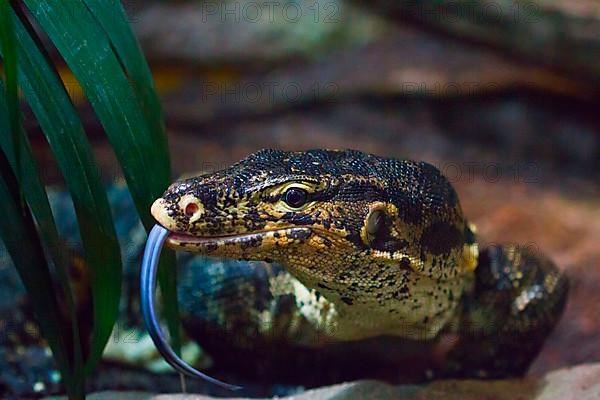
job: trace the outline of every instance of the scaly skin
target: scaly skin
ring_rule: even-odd
[[[261,280],[267,288],[261,295],[277,303],[282,295],[292,296],[293,302],[278,313],[269,312],[254,320],[251,331],[258,335],[277,335],[277,341],[312,347],[384,336],[415,340],[432,340],[444,332],[458,332],[460,339],[442,373],[466,376],[500,376],[523,373],[562,311],[567,291],[567,280],[548,260],[515,247],[486,249],[479,257],[473,230],[464,217],[455,190],[437,169],[427,163],[383,158],[356,151],[313,150],[304,152],[263,150],[224,170],[174,183],[152,206],[152,215],[169,231],[168,246],[215,257],[273,261],[286,268]],[[236,317],[223,312],[220,319],[223,326]],[[254,293],[245,296],[254,304],[259,296]],[[289,321],[282,330],[281,318]]]

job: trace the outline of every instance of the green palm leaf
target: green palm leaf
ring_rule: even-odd
[[[39,232],[54,266],[61,286],[61,293],[71,317],[71,342],[73,349],[72,372],[69,366],[66,343],[61,340],[51,340],[53,332],[48,332],[48,327],[57,322],[40,321],[42,331],[55,355],[59,367],[68,387],[78,380],[70,375],[82,370],[83,364],[79,331],[71,287],[66,269],[67,261],[61,245],[49,202],[44,187],[39,178],[35,161],[27,138],[21,134],[19,139],[20,145],[20,166],[17,166],[13,143],[10,135],[0,135],[1,156],[9,155],[11,161],[6,157],[7,171],[20,169],[22,173],[22,179],[19,186],[15,187],[9,185],[17,194],[22,191],[36,221]],[[43,298],[32,301],[38,318],[48,318],[52,321],[59,316],[45,307],[40,309],[34,304],[54,304],[56,298],[53,293],[52,279],[38,279],[28,286],[34,285],[35,289],[29,291],[34,296]],[[23,281],[27,279],[23,274],[30,272],[41,277],[50,275],[47,265],[46,260],[37,261],[32,265],[28,265],[18,262],[14,257],[15,250],[11,250],[11,245],[20,247],[27,246],[18,240],[14,241],[15,236],[11,230],[5,230],[0,235],[14,260]],[[6,94],[4,87],[0,83],[0,131],[7,132],[11,131],[9,119],[3,118],[9,114],[5,98]],[[31,241],[39,241],[36,237],[27,239]],[[12,200],[7,199],[2,201],[8,204]],[[47,298],[48,293],[52,294],[52,298]],[[64,327],[58,326],[59,332]],[[29,228],[24,232],[32,232]],[[18,131],[22,131],[19,125]]]
[[[64,328],[63,320],[53,291],[52,278],[37,234],[35,225],[29,211],[20,200],[18,193],[19,189],[17,180],[12,171],[4,153],[0,153],[0,212],[4,218],[0,218],[0,235],[17,268],[23,284],[30,295],[30,299],[43,335],[48,342],[62,374],[70,398],[83,398],[83,378],[75,377],[72,371],[70,358],[67,351],[67,344],[64,337],[61,333]]]
[[[93,272],[92,291],[94,310],[94,323],[93,340],[89,364],[94,364],[100,357],[117,317],[121,279],[121,266],[120,251],[107,198],[103,188],[92,152],[76,112],[61,82],[21,23],[16,19],[15,30],[18,43],[17,52],[21,76],[21,85],[28,101],[52,149],[71,194],[76,212],[87,263]]]
[[[79,81],[102,124],[120,163],[140,216],[146,228],[150,229],[154,222],[148,211],[155,198],[159,196],[169,183],[169,161],[168,154],[164,146],[167,139],[157,140],[158,133],[152,134],[151,122],[145,119],[137,95],[130,82],[142,82],[148,79],[144,76],[139,76],[140,69],[128,71],[132,74],[130,80],[122,67],[110,41],[110,35],[106,35],[83,2],[52,2],[32,0],[24,0],[25,3],[35,18],[53,42]],[[177,318],[173,314],[176,309],[174,282],[174,257],[167,254],[167,259],[162,261],[160,277],[166,304],[171,305],[165,309],[173,337],[177,337]],[[112,19],[119,15],[115,2],[99,1],[98,5],[104,5],[96,9],[98,14],[102,10],[108,11]],[[157,103],[157,109],[147,111],[154,115],[162,115]],[[124,60],[129,60],[137,53],[132,51]],[[127,32],[121,31],[119,37],[125,37]],[[118,48],[128,49],[122,43]],[[130,65],[140,65],[129,61]]]
[[[65,258],[58,243],[58,235],[47,197],[37,173],[37,168],[27,139],[23,132],[17,94],[16,55],[17,55],[13,23],[7,2],[1,1],[0,6],[0,24],[3,28],[0,37],[0,54],[3,54],[8,90],[0,83],[0,132],[4,132],[0,137],[0,158],[2,175],[0,185],[0,200],[3,218],[0,224],[0,235],[16,266],[22,280],[31,297],[31,302],[42,331],[52,350],[71,398],[83,397],[83,377],[78,371],[82,371],[82,357],[76,317],[69,282],[67,278]],[[68,311],[72,316],[70,341],[73,347],[70,358],[66,341],[63,333],[66,321],[60,313],[54,292],[53,282],[31,214],[25,203],[25,198],[36,217],[37,225],[41,236],[47,245],[48,253],[52,259],[62,285],[62,291]],[[12,171],[18,171],[20,182]]]
[[[162,113],[147,64],[127,22],[127,18],[119,2],[104,0],[91,2],[83,0],[66,2],[23,0],[34,20],[50,39],[77,78],[99,119],[120,163],[142,221],[148,230],[154,223],[149,211],[152,201],[161,194],[170,181],[170,163]],[[6,126],[19,127],[20,117],[16,95],[16,70],[8,61],[18,60],[19,84],[53,152],[73,199],[86,258],[92,277],[91,281],[94,312],[94,323],[90,353],[86,359],[85,372],[91,372],[101,356],[116,320],[121,286],[121,261],[111,214],[92,152],[78,115],[60,79],[23,15],[10,14],[10,8],[5,0],[0,0],[4,12],[2,20],[2,53],[5,59],[8,98],[13,99],[0,108],[0,120]],[[15,127],[12,136],[2,135],[0,143],[10,166],[23,180],[16,178],[14,186],[8,185],[10,177],[3,177],[3,194],[12,196],[5,207],[19,208],[13,197],[22,191],[37,223],[37,229],[57,271],[58,280],[65,291],[62,296],[69,307],[75,346],[71,352],[66,349],[64,341],[59,340],[51,346],[63,374],[71,395],[77,397],[77,389],[83,387],[81,351],[71,290],[65,268],[65,262],[45,192],[39,179],[26,136]],[[179,335],[175,283],[175,260],[172,252],[167,252],[161,263],[162,267],[159,277],[165,303],[165,314],[177,348]],[[8,247],[12,242],[15,264],[27,262],[10,239],[10,225],[2,225],[7,229],[0,232]],[[43,332],[46,338],[56,336],[60,316],[49,315]],[[19,227],[24,234],[31,233],[27,220],[21,213],[14,217],[22,219]],[[40,303],[40,297],[26,284],[30,296]],[[39,274],[51,276],[47,268]],[[51,287],[42,292],[46,295],[51,294]]]
[[[163,150],[168,148],[162,112],[154,86],[151,73],[139,46],[127,21],[127,16],[119,3],[115,2],[85,0],[86,5],[104,30],[109,38],[118,58],[125,69],[137,97],[141,110],[148,125],[148,129],[158,153],[151,156],[157,164],[153,170],[159,181],[164,183],[152,189],[151,201],[159,197],[171,178],[169,154]],[[172,251],[165,249],[160,261],[158,278],[163,296],[165,298],[164,311],[175,351],[179,352],[181,344],[178,318],[179,312],[177,301],[175,257]],[[145,209],[146,213],[141,215],[145,227],[149,231],[155,223],[154,219],[148,214],[148,204]]]

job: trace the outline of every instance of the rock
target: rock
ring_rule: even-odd
[[[197,65],[232,64],[263,67],[275,63],[296,59],[309,59],[328,52],[335,48],[364,44],[385,33],[387,24],[378,16],[364,12],[342,0],[333,0],[326,3],[298,2],[291,1],[264,3],[247,0],[232,2],[223,1],[201,2],[144,2],[137,7],[129,7],[130,21],[147,57],[154,61],[184,61]]]
[[[267,74],[248,74],[240,79],[224,80],[220,77],[207,77],[190,74],[177,85],[171,87],[163,96],[166,113],[170,118],[179,120],[186,119],[186,123],[203,123],[212,118],[229,118],[242,115],[262,115],[309,104],[330,103],[361,96],[397,96],[413,98],[454,98],[488,94],[517,89],[534,90],[579,98],[589,98],[594,95],[589,86],[578,81],[535,66],[518,63],[489,49],[482,49],[454,39],[416,30],[409,27],[402,27],[395,30],[389,37],[377,39],[361,48],[338,49],[314,62],[298,63],[287,65],[274,69]]]
[[[448,1],[433,0],[415,1],[400,1],[379,0],[361,2],[369,11],[377,11],[383,15],[396,17],[401,23],[413,23],[476,43],[493,46],[509,54],[536,64],[549,66],[560,69],[574,75],[585,75],[598,87],[600,79],[600,3],[594,0],[563,1],[549,0],[535,0],[523,2],[511,0],[470,0]]]
[[[408,385],[394,386],[377,381],[358,381],[330,386],[307,391],[297,395],[281,398],[291,400],[345,400],[366,399],[391,400],[395,399],[410,400],[563,400],[573,399],[588,400],[600,398],[600,363],[558,370],[538,379],[530,378],[523,379],[490,381],[470,380],[460,381],[456,380],[436,381],[422,385]],[[138,392],[100,392],[88,396],[88,400],[209,400],[215,397],[191,394],[164,394],[156,395]],[[51,400],[65,399],[61,397],[51,397],[46,400]],[[229,399],[242,399],[245,397],[232,397]]]
[[[540,390],[534,399],[538,400],[564,400],[568,399],[587,400],[596,399],[600,398],[600,365],[596,364],[591,364],[565,369],[549,373],[542,381],[541,385],[539,386]]]

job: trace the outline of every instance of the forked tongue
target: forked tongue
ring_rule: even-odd
[[[207,375],[199,371],[191,366],[182,359],[173,351],[160,327],[156,313],[155,306],[155,298],[154,294],[156,286],[157,272],[158,264],[162,248],[169,233],[167,229],[157,224],[153,228],[148,237],[145,248],[142,263],[140,279],[141,307],[142,313],[146,328],[159,352],[167,362],[170,365],[179,372],[190,377],[199,378],[227,389],[232,390],[237,390],[242,387],[223,382]]]

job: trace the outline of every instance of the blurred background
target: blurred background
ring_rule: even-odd
[[[451,180],[459,194],[465,214],[478,226],[481,244],[524,243],[549,255],[571,278],[571,293],[565,314],[530,371],[537,374],[570,365],[600,360],[600,86],[600,2],[593,0],[351,1],[347,0],[287,1],[140,1],[124,1],[131,24],[149,62],[164,109],[174,176],[222,169],[257,149],[353,148],[384,156],[424,160],[437,166]],[[119,179],[121,171],[93,111],[74,78],[59,62],[59,72],[81,115],[107,183]],[[59,186],[62,180],[35,119],[25,116],[25,127],[30,133],[46,182]]]

